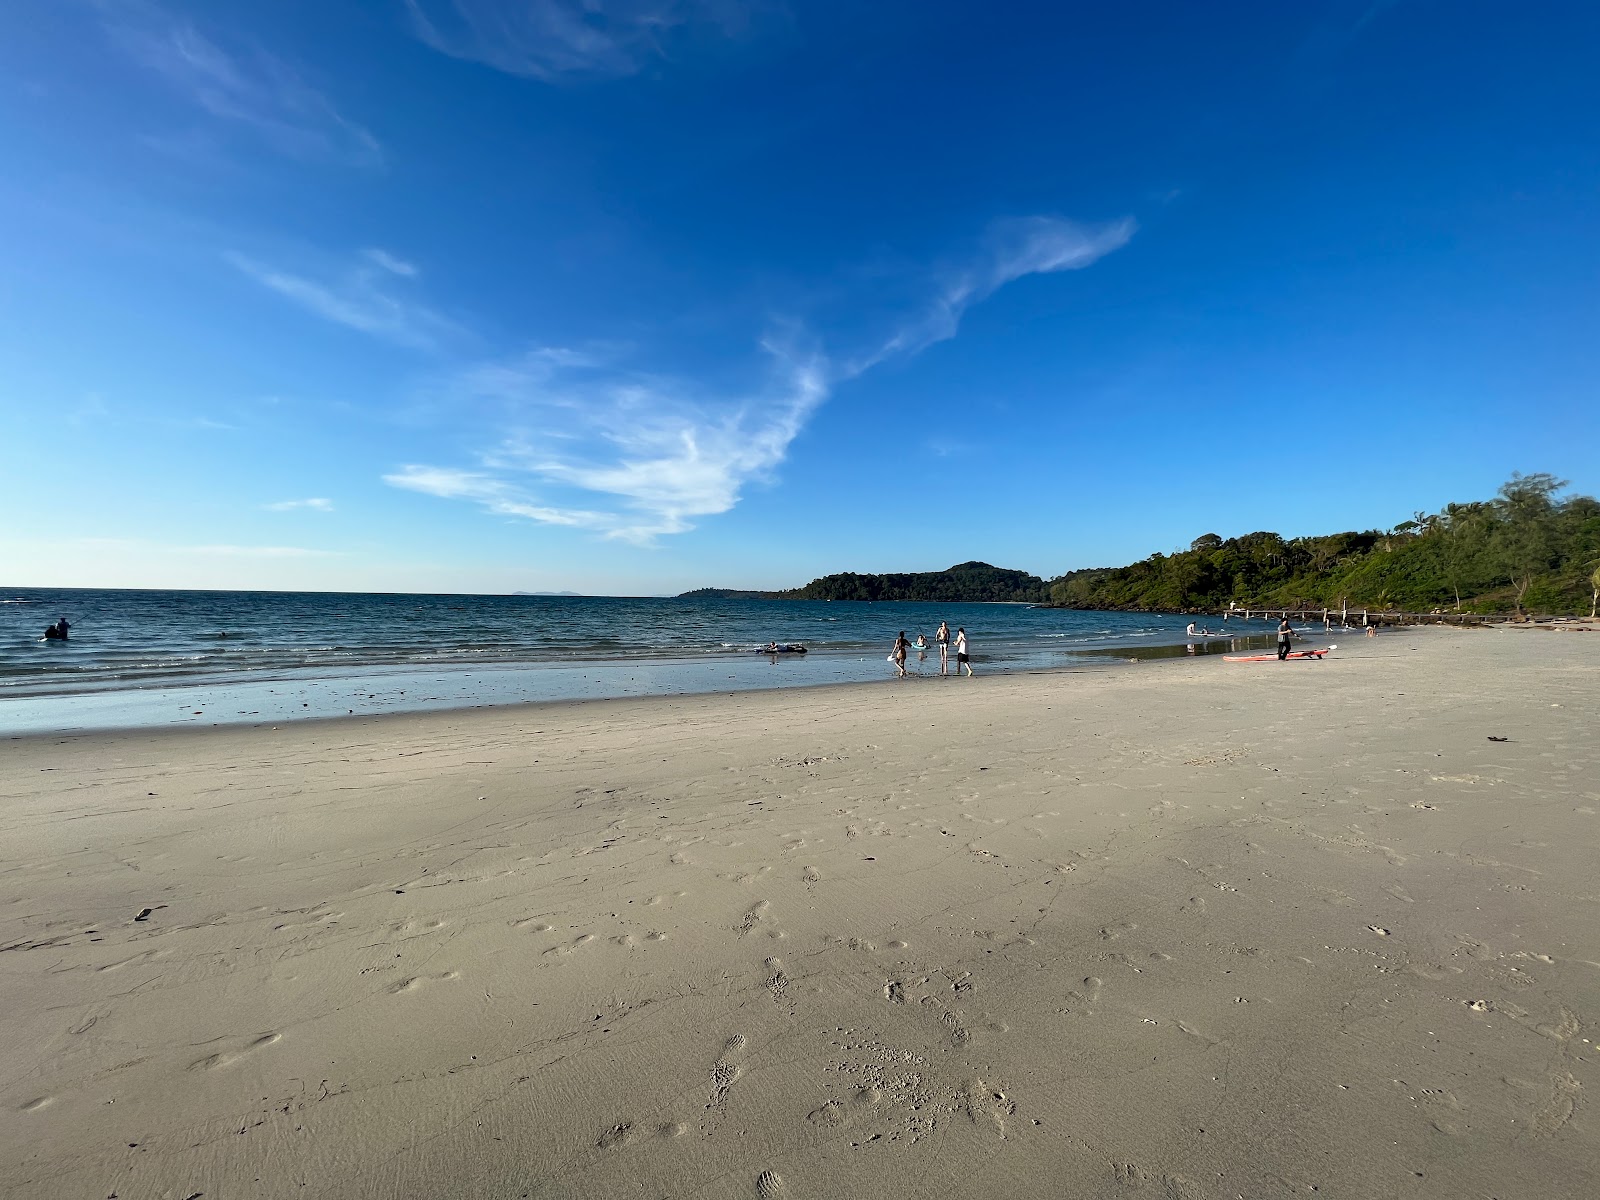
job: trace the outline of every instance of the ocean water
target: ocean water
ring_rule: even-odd
[[[1017,671],[1090,664],[1184,644],[1188,616],[1054,610],[1007,604],[882,603],[708,599],[97,590],[0,588],[0,731],[213,723],[558,699],[800,685],[884,678],[893,670],[884,660],[899,629],[931,636],[940,619],[967,629],[978,671]],[[805,644],[810,653],[775,658],[755,651],[769,641]],[[67,643],[42,641],[43,628],[64,615],[73,626]],[[937,653],[910,662],[918,675],[937,674]],[[1223,649],[1225,642],[1186,647],[1176,653]]]

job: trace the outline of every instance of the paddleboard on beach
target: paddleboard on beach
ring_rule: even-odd
[[[1321,659],[1336,647],[1291,652],[1284,657],[1288,659]],[[1255,662],[1278,661],[1277,653],[1248,656],[1224,656],[1224,661],[1231,662]]]

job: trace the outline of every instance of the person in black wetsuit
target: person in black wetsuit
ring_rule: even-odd
[[[43,635],[45,640],[67,640],[69,631],[71,627],[68,621],[63,617],[55,624],[47,627]]]

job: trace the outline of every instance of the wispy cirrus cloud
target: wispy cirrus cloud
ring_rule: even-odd
[[[433,350],[467,337],[462,327],[405,291],[419,274],[416,267],[381,250],[369,249],[352,263],[330,270],[325,267],[316,273],[283,269],[238,252],[226,253],[225,260],[253,280],[321,318],[410,349]]]
[[[328,498],[315,497],[303,499],[287,500],[265,504],[261,506],[265,511],[282,512],[301,510],[324,512],[330,512],[334,510],[334,503]]]
[[[605,537],[645,546],[662,536],[690,531],[697,519],[731,510],[747,484],[765,478],[779,465],[810,414],[827,398],[830,384],[825,360],[773,343],[766,347],[772,363],[768,377],[748,394],[733,397],[705,396],[683,381],[639,372],[606,358],[563,350],[541,349],[511,361],[478,366],[452,380],[447,388],[458,404],[489,404],[500,416],[502,436],[472,470],[410,464],[384,477],[390,485],[445,498],[471,500],[493,513],[597,532]]]
[[[988,229],[977,254],[938,273],[930,301],[878,347],[852,363],[850,370],[857,374],[897,355],[913,355],[937,343],[955,337],[964,313],[1009,283],[1029,275],[1083,269],[1128,243],[1138,226],[1131,217],[1103,224],[1084,224],[1048,215],[995,221]]]
[[[1131,219],[1095,227],[1043,216],[991,225],[976,254],[931,276],[929,301],[865,353],[839,361],[794,339],[763,342],[770,369],[761,383],[742,395],[713,395],[680,378],[639,370],[618,350],[547,348],[462,369],[440,385],[432,399],[459,424],[476,419],[495,431],[470,468],[410,463],[383,478],[393,486],[444,498],[469,501],[495,514],[597,532],[604,537],[643,546],[694,528],[697,520],[732,510],[749,484],[771,478],[810,417],[839,385],[892,358],[911,356],[956,335],[963,313],[1014,279],[1085,267],[1128,242],[1135,228]]]
[[[174,17],[153,4],[128,1],[97,4],[107,32],[124,53],[210,117],[235,128],[246,130],[279,153],[302,160],[361,167],[381,166],[384,154],[378,140],[366,128],[342,115],[333,103],[285,60],[254,44],[227,49],[189,22]],[[157,137],[158,144],[175,140],[169,137]]]
[[[482,63],[508,73],[553,82],[583,78],[615,78],[635,74],[650,60],[663,56],[666,36],[689,27],[706,28],[728,37],[747,27],[753,6],[724,0],[406,0],[413,31],[429,47],[451,56]]]

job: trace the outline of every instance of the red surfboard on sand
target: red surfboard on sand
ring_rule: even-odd
[[[1320,659],[1329,653],[1331,647],[1324,649],[1315,649],[1290,652],[1285,658],[1292,659]],[[1278,656],[1274,653],[1251,656],[1224,656],[1224,661],[1231,662],[1253,662],[1278,661]]]

